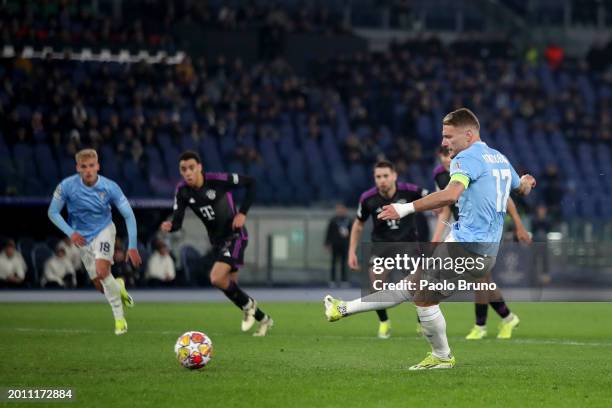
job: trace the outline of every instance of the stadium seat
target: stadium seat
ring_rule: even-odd
[[[193,285],[197,279],[197,275],[201,272],[200,267],[202,256],[193,246],[186,244],[181,247],[179,252],[181,260],[181,264],[184,270],[185,279],[185,283],[189,285]]]
[[[202,141],[199,149],[205,171],[220,172],[224,171],[223,162],[220,155],[217,141],[213,136],[207,135]]]
[[[39,282],[44,273],[44,265],[47,260],[53,255],[53,251],[48,247],[46,243],[39,243],[34,246],[31,253],[31,262],[33,266],[33,282]]]

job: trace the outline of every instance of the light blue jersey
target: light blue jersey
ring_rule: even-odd
[[[451,179],[461,181],[466,187],[458,202],[459,212],[459,221],[453,225],[453,237],[457,242],[472,243],[479,243],[475,245],[470,245],[470,249],[480,254],[493,256],[497,254],[503,230],[504,222],[510,191],[519,187],[520,183],[520,178],[505,156],[496,150],[489,147],[484,142],[479,141],[460,153],[452,160],[450,168]]]
[[[84,184],[80,175],[76,174],[62,180],[55,190],[48,212],[49,217],[67,236],[71,236],[75,231],[82,235],[89,243],[105,228],[112,222],[111,204],[115,205],[125,219],[128,231],[130,249],[137,248],[136,222],[133,212],[127,199],[118,185],[111,180],[99,175],[96,183],[90,187]],[[68,216],[68,223],[61,217],[61,210],[67,204]]]

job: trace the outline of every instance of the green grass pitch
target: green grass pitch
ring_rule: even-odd
[[[390,311],[394,336],[388,340],[376,339],[377,322],[375,313],[359,315],[334,323],[325,322],[321,303],[264,303],[263,308],[274,316],[275,326],[268,337],[258,338],[240,332],[241,313],[230,303],[172,304],[139,304],[127,314],[129,334],[118,337],[114,335],[111,313],[107,304],[0,304],[0,387],[73,387],[77,401],[70,403],[52,403],[52,406],[123,407],[309,407],[318,406],[341,407],[513,407],[537,406],[568,407],[603,407],[612,405],[612,303],[515,303],[510,306],[521,318],[521,324],[511,341],[494,340],[499,318],[489,309],[489,340],[468,342],[462,338],[473,325],[473,306],[469,304],[443,304],[451,347],[457,359],[456,369],[409,372],[407,368],[424,357],[429,348],[425,340],[415,335],[415,311],[412,305],[402,305]],[[212,338],[215,351],[211,364],[201,371],[190,371],[181,367],[175,359],[173,345],[178,336],[187,330],[202,330]],[[0,403],[4,406],[22,406],[27,403]]]

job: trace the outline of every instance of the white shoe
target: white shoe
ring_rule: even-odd
[[[254,316],[257,309],[257,302],[253,299],[249,299],[250,307],[248,303],[244,310],[244,314],[241,326],[241,331],[245,332],[251,329],[255,322],[256,321]]]
[[[268,330],[274,325],[273,319],[270,317],[266,315],[260,322],[260,323],[259,327],[255,333],[253,333],[253,336],[258,337],[262,337],[266,335]]]

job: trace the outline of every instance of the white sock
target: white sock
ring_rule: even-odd
[[[119,285],[112,274],[110,274],[104,279],[100,281],[103,287],[105,296],[111,306],[112,310],[115,320],[119,319],[124,317],[121,296],[121,290]]]
[[[365,296],[361,298],[346,302],[346,311],[348,315],[352,314],[389,308],[410,300],[411,296],[408,291],[392,290],[384,290]]]
[[[505,322],[503,323],[508,323],[513,320],[514,316],[514,314],[512,313],[508,314],[505,318],[501,319]]]
[[[446,321],[438,304],[434,306],[424,307],[417,306],[417,311],[423,331],[432,348],[432,354],[437,357],[442,358],[449,358],[450,350],[446,334]]]

